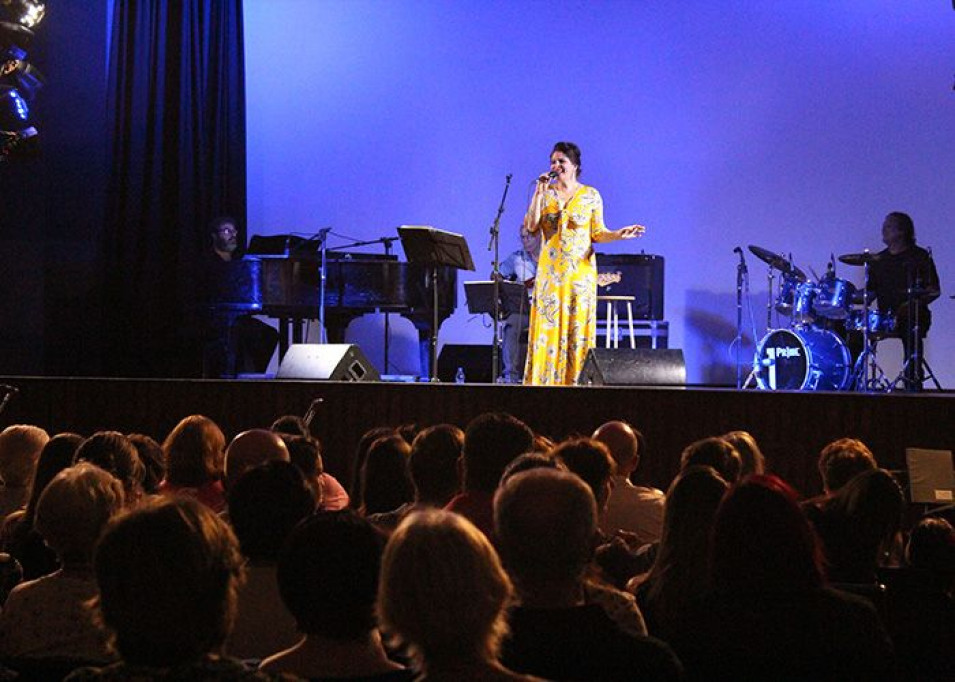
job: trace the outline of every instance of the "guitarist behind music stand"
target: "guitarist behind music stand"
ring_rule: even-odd
[[[909,215],[899,212],[887,214],[882,227],[882,238],[886,246],[871,265],[869,287],[876,296],[880,313],[894,316],[896,323],[895,336],[902,338],[904,357],[903,371],[891,387],[901,384],[908,390],[921,391],[926,368],[937,389],[942,389],[923,356],[924,340],[932,321],[928,305],[940,295],[939,277],[930,251],[916,245],[914,223]]]

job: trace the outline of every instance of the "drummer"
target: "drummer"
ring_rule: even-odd
[[[931,314],[928,307],[940,294],[939,278],[932,256],[927,250],[916,245],[914,222],[908,214],[893,211],[887,215],[882,226],[882,241],[887,247],[877,254],[870,267],[869,288],[876,297],[880,314],[893,314],[896,321],[896,336],[900,336],[903,343],[904,361],[910,360],[916,350],[920,359],[923,352],[923,342],[931,323]],[[911,390],[920,390],[924,379],[922,362],[906,364],[906,385]],[[909,305],[910,295],[914,305],[911,310]]]

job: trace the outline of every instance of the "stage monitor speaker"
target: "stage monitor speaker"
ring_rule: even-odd
[[[380,375],[358,346],[353,344],[293,344],[285,355],[281,362],[276,376],[280,379],[304,379],[357,382],[380,381]]]
[[[578,377],[577,385],[610,386],[618,385],[639,386],[684,386],[686,382],[686,372],[682,349],[668,349],[592,348],[588,352],[584,365]]]
[[[464,344],[444,344],[438,357],[437,372],[438,379],[443,382],[454,382],[458,366],[463,369],[466,383],[492,383],[492,354],[493,350],[491,345]]]

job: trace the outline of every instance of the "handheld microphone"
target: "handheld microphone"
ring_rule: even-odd
[[[549,171],[546,175],[542,174],[538,177],[538,183],[544,183],[550,180],[554,179],[559,175],[559,171]]]

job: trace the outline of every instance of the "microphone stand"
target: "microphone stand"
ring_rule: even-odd
[[[383,364],[384,370],[383,374],[388,374],[389,370],[390,322],[390,314],[386,311],[384,314],[384,329]],[[348,245],[349,248],[377,244],[383,244],[386,255],[391,255],[392,244],[400,238],[385,236],[377,239],[354,242]]]
[[[320,343],[327,343],[327,338],[325,324],[325,305],[327,262],[327,238],[332,229],[331,227],[322,228],[302,242],[290,249],[286,246],[287,256],[306,252],[305,247],[318,240],[320,247],[320,262],[319,309]],[[293,332],[293,336],[298,332]]]
[[[326,282],[327,274],[327,237],[332,228],[323,228],[319,233],[321,253],[320,278],[319,307],[320,343],[324,344],[327,343],[327,337],[325,315]]]
[[[737,297],[736,304],[737,308],[736,367],[736,385],[737,389],[741,389],[743,385],[741,357],[743,338],[743,292],[744,282],[748,274],[747,268],[741,248],[738,247],[734,250],[739,253],[740,261],[737,266]]]
[[[492,358],[492,381],[497,382],[499,377],[501,343],[499,326],[500,320],[500,281],[501,277],[499,267],[499,227],[500,219],[505,209],[505,203],[513,174],[508,173],[501,201],[496,216],[490,229],[490,238],[488,250],[493,251],[492,270],[491,274],[493,298],[493,335]]]

